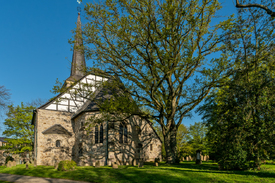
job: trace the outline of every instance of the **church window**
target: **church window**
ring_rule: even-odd
[[[56,147],[60,147],[60,142],[62,141],[58,140],[56,142]]]
[[[103,125],[101,123],[100,130],[100,143],[103,143]]]
[[[122,124],[122,122],[119,126],[119,143],[127,143],[127,128],[126,124]]]
[[[98,142],[98,126],[95,126],[95,144],[99,143]]]
[[[154,150],[153,149],[153,147],[151,143],[150,145],[150,151]]]

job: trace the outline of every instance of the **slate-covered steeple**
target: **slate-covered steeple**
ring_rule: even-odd
[[[74,44],[72,61],[71,66],[71,73],[69,78],[67,79],[65,84],[67,88],[72,82],[73,82],[80,79],[82,77],[86,74],[86,64],[85,60],[83,42],[82,35],[81,22],[80,17],[80,13],[78,13],[77,24],[76,32],[75,36],[75,40]]]

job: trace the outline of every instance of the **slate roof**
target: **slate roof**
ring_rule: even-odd
[[[9,139],[11,138],[1,137],[0,136],[0,141],[2,142],[6,142],[4,143],[8,142],[3,139]]]

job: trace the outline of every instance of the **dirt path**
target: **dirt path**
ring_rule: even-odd
[[[20,175],[8,174],[4,174],[0,173],[0,180],[11,182],[20,183],[90,183],[92,182],[78,181],[64,179],[48,178],[38,177],[26,176]]]

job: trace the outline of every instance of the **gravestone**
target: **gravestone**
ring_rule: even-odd
[[[195,152],[197,153],[196,156],[196,164],[202,164],[201,156],[201,152],[202,151],[198,150]]]
[[[29,169],[28,164],[28,160],[26,163],[26,169]]]
[[[17,165],[20,164],[20,161],[18,157],[16,160],[16,163]]]
[[[7,168],[8,168],[12,167],[11,162],[12,161],[8,161],[7,164]]]
[[[133,161],[133,166],[136,166],[137,164],[137,160],[135,158]]]
[[[154,165],[157,166],[158,166],[158,164],[160,160],[159,158],[155,158],[155,160]]]
[[[138,168],[143,168],[143,162],[144,161],[140,160],[138,162]]]
[[[116,162],[112,162],[112,168],[117,169],[118,168],[118,164]]]
[[[99,168],[100,166],[100,161],[96,161],[95,166],[95,168]]]
[[[16,162],[14,161],[12,161],[12,166],[16,166]]]
[[[38,160],[34,159],[34,167],[37,167],[37,161]]]
[[[0,155],[0,166],[3,166],[5,163],[5,157],[2,155]]]
[[[54,168],[57,169],[58,167],[59,162],[57,161],[55,161]]]

